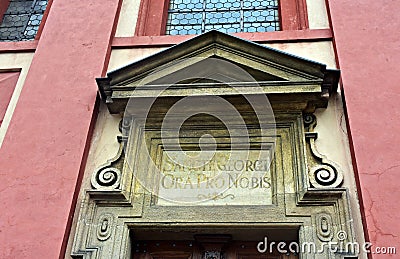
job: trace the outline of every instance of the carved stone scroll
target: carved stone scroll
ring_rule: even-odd
[[[313,187],[318,188],[334,188],[338,187],[342,184],[343,180],[343,175],[338,166],[332,161],[331,161],[325,156],[318,152],[316,147],[315,142],[319,134],[313,131],[317,123],[316,118],[313,114],[305,114],[303,117],[305,129],[309,131],[305,133],[307,148],[311,155],[308,160],[309,163],[308,168],[308,172],[310,183]]]

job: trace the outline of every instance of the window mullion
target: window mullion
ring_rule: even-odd
[[[244,30],[244,3],[243,1],[245,0],[240,0],[240,6],[241,4],[240,9],[240,31],[243,32]]]
[[[30,10],[28,14],[28,20],[26,24],[24,26],[24,30],[23,28],[21,37],[23,38],[25,37],[25,33],[27,29],[28,25],[29,27],[29,23],[31,20],[31,18],[34,12],[34,9],[36,5],[37,0],[34,0],[31,6]]]
[[[206,14],[206,0],[203,0],[203,5],[202,18],[202,22],[201,27],[202,25],[201,32],[203,33],[205,32],[205,28]]]

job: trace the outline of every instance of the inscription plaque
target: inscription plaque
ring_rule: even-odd
[[[165,151],[162,153],[158,191],[158,199],[157,204],[166,206],[183,205],[268,205],[272,205],[272,189],[270,163],[271,159],[271,152],[268,150],[226,150],[206,151]]]

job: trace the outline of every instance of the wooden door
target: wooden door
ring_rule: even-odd
[[[277,252],[279,251],[274,251],[271,253],[267,252],[265,253],[261,253],[257,250],[257,246],[258,242],[239,241],[235,241],[230,244],[227,248],[226,254],[225,258],[228,259],[296,259],[299,257],[298,256],[291,254],[283,254]]]
[[[200,249],[197,244],[193,241],[167,241],[138,241],[133,243],[133,259],[201,259],[201,253]]]
[[[177,241],[135,241],[133,244],[133,259],[213,259],[297,259],[298,256],[291,254],[281,254],[276,251],[272,253],[261,253],[257,251],[257,246],[258,242],[239,241],[235,241],[222,245],[220,251],[206,251],[203,245],[195,241]]]

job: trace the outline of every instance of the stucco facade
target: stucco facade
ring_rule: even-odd
[[[75,1],[52,0],[48,6],[49,12],[39,39],[27,42],[0,42],[0,70],[20,69],[20,75],[0,128],[0,198],[2,209],[0,216],[0,258],[70,258],[80,208],[85,199],[85,191],[89,189],[92,172],[118,152],[117,134],[120,116],[111,114],[99,96],[95,78],[104,77],[109,72],[159,52],[193,37],[189,36],[134,36],[141,5],[139,0]],[[319,123],[315,129],[319,135],[316,144],[319,151],[341,167],[344,177],[343,186],[349,190],[349,201],[356,239],[360,243],[370,242],[376,247],[398,247],[400,229],[397,198],[399,193],[396,178],[398,155],[397,149],[400,139],[395,133],[400,126],[397,120],[399,91],[396,87],[398,50],[400,41],[396,35],[400,22],[397,14],[400,4],[394,1],[375,2],[369,1],[313,1],[307,0],[308,29],[261,33],[245,33],[235,35],[284,52],[327,65],[328,69],[341,69],[341,81],[337,94],[331,97],[327,109],[317,109],[315,114]],[[396,255],[368,254],[370,258],[396,258]],[[371,19],[378,12],[386,19]],[[361,254],[359,258],[366,258],[367,254]]]

